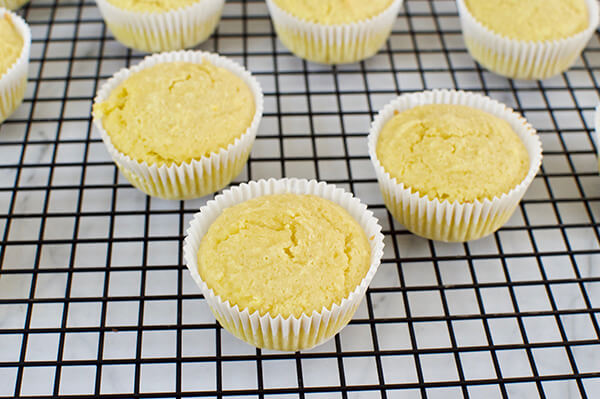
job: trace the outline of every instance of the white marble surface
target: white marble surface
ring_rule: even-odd
[[[68,41],[55,40],[45,48],[40,38],[98,37],[104,29],[92,4],[83,8],[82,18],[94,23],[53,25],[35,24],[30,77],[41,82],[28,84],[27,100],[11,120],[32,120],[23,162],[29,164],[57,163],[50,183],[53,188],[84,185],[79,205],[79,189],[54,189],[49,192],[45,223],[40,216],[45,204],[49,167],[23,168],[18,187],[35,186],[40,190],[17,191],[8,241],[31,243],[5,247],[2,271],[0,287],[0,307],[0,330],[16,332],[0,335],[0,397],[13,397],[17,368],[2,365],[19,361],[23,352],[25,365],[20,395],[51,395],[56,385],[60,395],[113,394],[125,397],[135,391],[136,358],[171,360],[145,363],[140,367],[140,392],[175,392],[179,366],[182,391],[215,391],[219,372],[223,390],[257,389],[257,366],[261,366],[264,389],[298,387],[298,364],[294,359],[229,361],[231,357],[256,356],[256,350],[213,326],[215,321],[187,272],[177,267],[181,259],[176,237],[205,199],[181,203],[150,199],[131,187],[117,174],[95,131],[86,156],[81,141],[87,138],[89,122],[85,119],[57,124],[56,117],[88,118],[97,64],[85,58],[97,56],[101,48],[96,40],[79,40],[74,51]],[[527,195],[524,209],[532,227],[557,224],[547,188],[552,189],[555,198],[575,200],[557,203],[571,250],[583,253],[569,259],[560,228],[533,229],[538,250],[549,256],[516,256],[534,252],[527,230],[504,230],[494,237],[463,245],[434,243],[409,235],[397,235],[397,249],[405,261],[398,270],[391,236],[386,237],[385,260],[373,282],[370,299],[377,324],[371,329],[366,302],[357,312],[354,323],[342,331],[338,339],[314,349],[299,362],[305,387],[339,387],[341,374],[349,386],[380,385],[378,366],[386,384],[418,384],[417,360],[425,383],[445,381],[455,386],[460,377],[452,347],[459,347],[458,358],[471,398],[498,398],[503,396],[497,384],[477,384],[472,381],[497,379],[489,346],[493,344],[502,377],[516,383],[533,375],[526,344],[534,344],[529,354],[540,376],[573,374],[564,346],[554,345],[568,338],[579,373],[600,373],[600,345],[587,345],[599,339],[591,321],[599,315],[587,313],[582,288],[596,310],[600,307],[600,281],[578,284],[575,278],[596,279],[600,277],[600,247],[574,178],[558,175],[572,172],[564,155],[551,153],[563,149],[536,83],[515,82],[521,106],[532,110],[525,115],[543,134],[545,172],[553,174],[547,181],[537,178]],[[600,214],[600,181],[589,133],[598,96],[588,73],[579,69],[567,75],[582,114],[577,113],[563,77],[543,82],[550,104],[561,109],[554,114],[567,149],[578,152],[572,158],[597,231]],[[290,114],[308,109],[303,75],[258,75],[266,94],[266,115],[282,112],[281,135],[308,134],[308,118]],[[383,53],[362,65],[341,68],[357,72],[340,74],[341,99],[343,111],[366,111],[369,106],[366,97],[354,93],[365,89],[361,70],[389,69],[389,56]],[[419,48],[434,50],[418,56],[423,68],[437,68],[443,60],[438,36],[427,33],[433,28],[426,2],[409,0],[409,11],[423,16],[410,19]],[[0,165],[18,163],[26,124],[9,122],[0,128],[0,142],[15,142],[0,146]],[[389,72],[367,73],[368,89],[384,91],[370,96],[370,106],[376,111],[395,96],[389,90],[395,77]],[[126,50],[111,39],[105,43],[99,71],[106,78],[125,65]],[[547,398],[580,398],[575,380],[543,381],[542,386]],[[314,156],[310,136],[283,140],[283,151],[286,158]],[[517,105],[507,80],[485,73],[487,88],[507,88],[489,94],[513,107]],[[258,139],[252,158],[279,157],[282,153],[277,138]],[[319,163],[320,179],[348,179],[344,160]],[[239,35],[205,43],[201,48],[228,54],[241,51]],[[411,48],[408,17],[402,15],[390,44],[394,49]],[[316,139],[318,156],[338,157],[344,155],[341,138]],[[510,398],[538,398],[538,390],[533,382],[506,384]],[[252,179],[283,175],[278,162],[252,162]],[[354,192],[370,205],[383,203],[375,183],[354,184]],[[368,114],[344,116],[343,121],[347,133],[366,133],[370,118]],[[311,161],[286,163],[286,176],[317,177]],[[314,92],[334,89],[333,74],[309,74],[309,89]],[[315,134],[340,132],[339,117],[314,117]],[[425,88],[453,86],[448,72],[425,72]],[[354,179],[374,179],[374,173],[366,159],[355,159],[351,165]],[[335,95],[311,96],[313,110],[338,111]],[[470,71],[454,75],[461,88],[481,89],[480,75]],[[460,387],[427,388],[428,398],[463,398]],[[250,56],[245,61],[253,72],[273,69],[273,57]],[[396,76],[404,90],[424,88],[418,75],[407,71]],[[366,137],[356,135],[347,141],[350,156],[366,156]],[[394,55],[396,69],[416,69],[416,55],[400,53]],[[70,74],[82,78],[68,83],[66,104],[59,101],[66,86],[63,77],[70,65],[64,60],[73,50],[75,58]],[[302,63],[289,55],[277,58],[279,71],[303,69]],[[0,192],[0,227],[4,232],[11,192]],[[387,398],[421,398],[419,389],[388,390]],[[278,133],[278,118],[269,115],[262,123],[261,136]],[[1,168],[0,187],[14,187],[16,168]],[[455,68],[473,66],[466,52],[449,53]],[[600,396],[599,378],[583,379],[588,398]],[[249,32],[270,32],[266,18],[247,21]],[[349,391],[348,398],[381,398],[379,389]],[[221,33],[240,33],[240,20],[231,19],[221,22]],[[258,37],[250,43],[250,52],[271,48],[270,37]],[[28,21],[47,21],[49,7],[29,10]],[[58,8],[54,20],[75,18],[76,7]],[[457,18],[451,15],[439,19],[442,29],[457,31]],[[461,35],[444,35],[447,47],[462,49]],[[263,3],[250,3],[247,12],[258,16],[267,15]],[[391,229],[386,211],[374,209],[385,230]],[[507,226],[523,226],[525,217],[519,209]],[[360,354],[339,359],[327,355],[338,349]],[[453,11],[452,1],[436,2],[437,12]],[[229,3],[225,14],[240,16],[240,3]],[[306,395],[311,398],[342,398],[339,392]],[[148,243],[144,244],[144,212],[149,208]],[[587,63],[600,66],[600,52],[590,52]],[[120,185],[112,208],[113,190],[108,187],[117,179]],[[507,255],[505,267],[497,257],[499,244]],[[44,242],[36,256],[36,245],[42,224]],[[29,309],[30,315],[26,345],[22,335]],[[433,256],[444,257],[437,265],[420,259]],[[225,362],[197,361],[217,356],[217,348]],[[66,361],[56,382],[56,360]],[[378,290],[404,286],[407,293]],[[470,269],[466,249],[477,258]],[[560,316],[554,317],[548,289]],[[178,311],[183,325],[180,337],[177,333]],[[182,205],[186,211],[181,224],[177,211]],[[98,369],[94,363],[100,355],[106,362]],[[309,63],[309,71],[329,70]],[[372,356],[376,344],[385,356]],[[180,279],[183,301],[176,301]],[[283,93],[299,93],[275,98],[275,89]],[[44,99],[31,108],[33,95]],[[297,399],[297,394],[268,396]],[[176,363],[179,339],[182,363]],[[71,245],[72,238],[92,241]],[[147,267],[140,268],[145,248]],[[248,180],[248,169],[237,180]],[[101,215],[115,210],[114,219]],[[65,309],[66,288],[71,299]],[[33,288],[33,269],[39,269]],[[522,311],[522,327],[515,316]],[[600,48],[596,37],[590,46]],[[59,146],[46,142],[58,138]],[[109,235],[117,240],[108,246]],[[47,58],[40,72],[40,59]]]

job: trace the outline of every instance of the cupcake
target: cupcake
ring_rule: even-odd
[[[263,111],[263,94],[257,81],[239,65],[221,56],[204,52],[184,51],[148,56],[137,66],[119,71],[99,90],[93,108],[93,120],[111,156],[123,174],[133,185],[149,195],[167,199],[182,199],[197,198],[214,192],[226,186],[243,169],[252,147]]]
[[[389,36],[403,0],[373,0],[369,1],[355,0],[266,0],[278,37],[287,48],[296,55],[307,60],[324,64],[336,64],[351,63],[363,60],[372,56],[382,47]]]
[[[11,10],[15,10],[21,7],[29,2],[29,0],[0,0],[0,7],[2,7]]]
[[[127,47],[146,52],[158,52],[179,50],[196,46],[207,39],[214,31],[220,20],[225,0],[180,0],[175,2],[167,0],[96,0],[98,6],[105,22],[117,40]]]
[[[31,34],[29,28],[22,18],[13,13],[0,7],[0,38],[1,36],[0,46],[0,124],[15,111],[22,102],[25,94],[29,61],[29,57],[31,42]]]
[[[508,221],[540,168],[542,155],[541,143],[534,129],[517,113],[496,101],[478,94],[443,90],[403,95],[386,106],[375,118],[369,136],[369,152],[387,208],[398,221],[415,234],[429,239],[450,242],[462,242],[481,238],[494,232]]]
[[[544,79],[564,72],[572,65],[582,52],[598,25],[599,20],[597,0],[529,0],[525,1],[509,0],[458,0],[458,8],[466,45],[472,57],[485,67],[494,72],[507,77],[519,79]]]
[[[379,266],[383,251],[383,237],[377,221],[361,202],[350,194],[332,185],[299,179],[271,179],[241,185],[228,190],[211,201],[196,214],[187,232],[184,249],[187,266],[216,317],[223,327],[237,337],[256,347],[289,351],[311,348],[331,338],[347,324],[354,314]]]

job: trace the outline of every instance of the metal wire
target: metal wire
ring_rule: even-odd
[[[326,180],[351,190],[369,204],[384,226],[387,248],[381,268],[351,324],[331,342],[307,352],[284,353],[256,350],[232,338],[214,320],[183,264],[181,247],[188,220],[207,199],[172,203],[145,197],[121,178],[90,123],[91,102],[99,84],[120,68],[135,64],[144,56],[118,45],[106,28],[92,0],[35,0],[20,11],[32,28],[33,40],[29,83],[25,102],[0,130],[0,397],[164,398],[169,397],[322,398],[493,397],[591,398],[600,397],[600,230],[600,181],[593,134],[593,110],[598,101],[600,46],[597,33],[575,66],[564,75],[538,83],[507,80],[485,71],[470,58],[463,44],[454,1],[407,0],[386,46],[372,59],[355,65],[334,67],[319,66],[296,59],[276,39],[264,1],[230,0],[216,35],[198,48],[221,53],[243,63],[258,77],[265,91],[265,117],[251,158],[239,182],[267,177],[296,176]],[[400,93],[443,87],[480,91],[509,105],[525,115],[542,135],[545,151],[543,168],[510,223],[490,238],[466,244],[441,244],[416,238],[394,221],[384,207],[367,154],[366,136],[371,119],[382,106]]]

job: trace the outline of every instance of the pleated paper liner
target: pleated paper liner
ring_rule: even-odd
[[[429,239],[450,242],[461,242],[478,239],[493,233],[508,221],[539,170],[542,159],[542,148],[538,135],[531,125],[521,116],[501,103],[479,94],[460,91],[436,90],[402,95],[381,110],[373,122],[368,138],[369,152],[386,206],[398,222],[402,223],[407,229],[415,234]],[[424,104],[453,104],[469,106],[485,111],[507,121],[525,145],[530,159],[529,172],[523,181],[509,192],[499,197],[468,203],[450,202],[446,200],[442,202],[435,198],[431,199],[416,192],[391,176],[383,167],[377,157],[376,150],[378,138],[383,127],[395,114]]]
[[[394,0],[390,6],[378,15],[368,19],[354,23],[335,25],[328,25],[309,22],[294,16],[277,5],[274,0],[266,0],[278,37],[289,50],[299,57],[311,61],[324,64],[341,64],[357,62],[373,56],[385,43],[391,32],[403,0]]]
[[[93,120],[112,158],[126,178],[137,188],[149,195],[166,199],[185,199],[198,198],[216,192],[229,184],[242,170],[251,151],[263,112],[263,95],[261,87],[255,78],[240,65],[224,57],[211,53],[196,51],[179,51],[148,56],[139,64],[129,69],[122,69],[101,87],[95,99],[96,104],[108,98],[112,90],[134,73],[160,63],[181,61],[196,63],[201,63],[206,60],[218,67],[224,68],[242,79],[252,91],[256,109],[254,118],[245,133],[226,148],[190,162],[160,166],[137,161],[116,149],[112,143],[109,134],[104,130],[101,120],[95,116]]]
[[[117,40],[127,47],[146,52],[159,52],[180,50],[193,47],[205,41],[214,31],[220,20],[225,0],[200,0],[188,6],[163,12],[142,12],[123,9],[114,5],[107,0],[96,0],[98,6],[106,24]]]
[[[599,9],[597,0],[585,0],[589,11],[589,26],[586,30],[570,37],[558,40],[546,41],[526,41],[510,39],[492,31],[475,19],[468,9],[464,0],[457,0],[458,7],[462,30],[466,45],[471,56],[483,66],[493,72],[506,77],[518,79],[539,80],[548,78],[559,74],[569,69],[580,55],[598,26],[599,20]]]
[[[25,93],[27,83],[29,60],[31,41],[31,32],[29,27],[23,19],[14,13],[0,7],[0,16],[9,15],[16,29],[23,39],[23,47],[20,56],[15,62],[0,78],[0,124],[6,119],[19,107],[23,100]]]
[[[240,339],[256,347],[287,351],[294,351],[311,348],[324,342],[333,337],[347,324],[354,314],[379,266],[383,252],[383,236],[377,220],[364,204],[351,194],[335,186],[314,180],[294,179],[271,179],[252,182],[228,189],[201,208],[190,224],[184,246],[185,261],[193,279],[197,283],[216,318],[224,328]],[[352,293],[338,304],[332,304],[329,308],[317,309],[310,314],[303,314],[298,318],[291,316],[285,319],[280,315],[260,315],[258,311],[251,314],[247,309],[242,309],[215,294],[202,279],[198,272],[197,255],[201,241],[211,225],[224,209],[260,196],[283,193],[312,194],[329,200],[343,207],[361,226],[369,239],[371,250],[371,265],[365,277]]]

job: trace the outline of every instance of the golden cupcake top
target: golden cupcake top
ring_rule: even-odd
[[[320,312],[323,307],[330,308],[334,303],[338,304],[355,289],[366,275],[370,266],[370,246],[365,233],[356,220],[342,207],[328,200],[312,195],[282,194],[258,197],[226,209],[212,224],[200,244],[198,255],[199,274],[209,287],[225,301],[242,309],[248,308],[251,314],[256,310],[262,315],[269,312],[272,317],[279,315],[299,317],[303,313],[310,314],[314,311]]]
[[[9,14],[0,15],[0,77],[7,72],[18,59],[20,57],[24,44],[24,40],[15,27]]]
[[[476,20],[494,32],[512,39],[538,41],[554,40],[569,37],[585,30],[589,25],[589,12],[585,0],[465,0],[465,4]]]
[[[296,17],[311,22],[328,25],[335,25],[352,23],[371,18],[380,14],[388,8],[393,2],[393,0],[371,0],[367,1],[363,0],[273,0],[279,7]]]
[[[391,177],[423,196],[427,195],[430,200],[469,202],[477,200],[492,199],[510,191],[523,181],[529,171],[529,156],[523,143],[507,122],[491,114],[471,107],[456,105],[432,104],[417,107],[398,113],[385,124],[378,139],[376,151],[378,160]]]
[[[126,10],[140,12],[164,12],[189,6],[203,0],[107,0],[114,6]]]
[[[134,73],[114,89],[106,100],[94,105],[94,116],[100,119],[113,144],[119,151],[140,162],[145,161],[149,164],[179,164],[206,156],[228,146],[245,133],[250,126],[256,112],[253,94],[247,84],[236,75],[205,60],[202,64],[183,62],[161,63]]]

